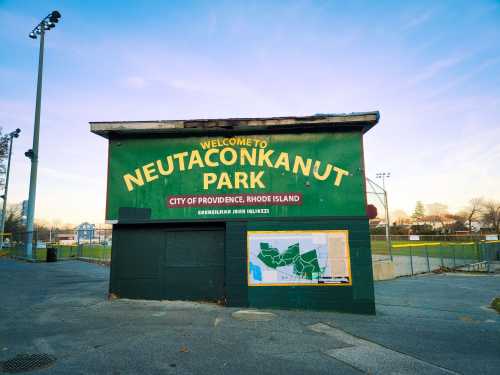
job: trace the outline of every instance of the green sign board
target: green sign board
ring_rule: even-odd
[[[110,140],[109,153],[107,207],[106,220],[116,220],[120,218],[120,209],[137,208],[147,209],[149,220],[281,217],[359,216],[365,216],[364,183],[362,169],[362,153],[361,134],[357,132],[336,133],[271,134],[267,135],[236,135],[232,137],[139,138]]]

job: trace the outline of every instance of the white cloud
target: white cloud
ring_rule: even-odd
[[[408,81],[409,85],[412,86],[431,79],[440,73],[462,62],[465,57],[449,57],[451,58],[446,58],[435,61],[428,66],[421,72],[413,77],[413,78]]]
[[[406,22],[402,29],[405,31],[418,27],[423,24],[430,20],[434,14],[434,10],[430,10],[426,12],[422,12],[415,15]]]

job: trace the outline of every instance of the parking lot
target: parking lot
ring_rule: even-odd
[[[77,261],[68,261],[53,263],[27,263],[2,257],[0,261],[0,362],[24,353],[47,353],[57,358],[55,364],[36,373],[59,374],[236,374],[300,374],[311,372],[322,374],[399,373],[424,373],[497,374],[500,368],[500,315],[486,307],[493,297],[500,295],[500,275],[442,274],[420,276],[376,283],[377,316],[291,310],[268,310],[262,322],[259,315],[251,314],[242,319],[233,315],[238,309],[209,304],[173,301],[155,301],[107,300],[109,268]]]

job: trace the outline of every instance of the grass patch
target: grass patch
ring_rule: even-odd
[[[500,297],[497,297],[493,299],[490,306],[491,306],[491,308],[495,310],[499,313],[500,313]]]
[[[392,255],[397,256],[427,256],[435,258],[440,258],[440,257],[452,259],[454,258],[461,259],[479,259],[478,249],[475,244],[471,243],[447,242],[438,242],[428,241],[424,242],[410,241],[393,241]],[[371,241],[372,254],[388,255],[389,253],[386,242],[384,241]]]
[[[99,245],[83,245],[82,248],[82,257],[92,258],[94,259],[109,260],[111,257],[111,247]]]

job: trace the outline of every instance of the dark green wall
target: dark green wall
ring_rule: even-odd
[[[336,218],[271,220],[246,222],[242,221],[225,222],[224,277],[226,302],[228,306],[271,308],[293,308],[340,311],[373,314],[375,310],[372,269],[368,222],[367,218]],[[247,230],[348,230],[352,279],[352,286],[265,286],[251,287],[247,286],[247,247],[246,234]],[[110,291],[122,297],[133,298],[160,299],[165,298],[165,292],[161,288],[161,271],[158,267],[162,260],[162,232],[177,227],[187,227],[194,224],[178,224],[123,225],[115,226],[114,233]],[[186,293],[186,299],[191,299],[192,294]],[[193,226],[194,236],[197,226]]]
[[[241,305],[246,296],[248,306],[254,307],[296,308],[330,310],[364,313],[375,313],[372,266],[368,222],[367,218],[336,218],[326,219],[322,218],[318,220],[255,221],[246,223],[229,223],[226,239],[226,281],[229,305]],[[246,250],[246,230],[348,230],[352,278],[352,286],[280,286],[276,287],[268,286],[247,287]]]
[[[110,207],[110,202],[123,187],[117,187],[124,172],[160,157],[164,144],[171,144],[180,147],[194,140],[176,138],[172,140],[147,138],[126,140],[118,139],[112,142],[120,151],[110,149],[111,162],[118,151],[129,162],[124,164],[126,170],[120,172],[108,180],[108,216],[113,219],[117,214],[120,224],[114,226],[110,292],[129,298],[162,299],[166,296],[161,266],[165,253],[164,231],[174,228],[193,228],[193,236],[196,236],[196,227],[211,224],[225,228],[223,256],[224,289],[227,306],[270,308],[296,308],[341,311],[374,314],[375,308],[368,220],[365,216],[364,168],[362,153],[362,134],[357,132],[347,134],[341,133],[321,136],[322,141],[335,149],[331,153],[327,147],[318,147],[319,142],[306,142],[307,147],[303,150],[298,141],[297,151],[306,156],[321,159],[323,151],[331,158],[345,162],[352,174],[340,188],[319,189],[322,185],[318,182],[316,189],[310,189],[304,176],[297,176],[295,180],[277,170],[266,170],[277,184],[270,191],[285,192],[296,191],[304,194],[305,206],[274,207],[275,213],[266,217],[245,215],[241,217],[197,217],[190,211],[189,215],[169,215],[164,204],[167,192],[179,194],[197,193],[190,188],[197,185],[190,179],[186,184],[170,183],[165,179],[151,184],[151,191],[145,189],[134,191],[140,197],[125,204],[120,201]],[[247,231],[276,231],[280,230],[348,230],[352,285],[304,286],[248,286],[247,276]],[[122,145],[137,144],[147,147],[156,143],[156,148],[145,153],[139,152],[129,152]],[[321,202],[336,201],[337,205],[317,204]],[[188,293],[185,299],[189,299],[194,295]],[[308,135],[313,141],[317,136]],[[317,209],[311,209],[312,201]],[[286,136],[288,141],[295,136]],[[350,216],[328,216],[333,214]],[[300,140],[306,139],[302,133]],[[284,138],[276,136],[276,141]]]

